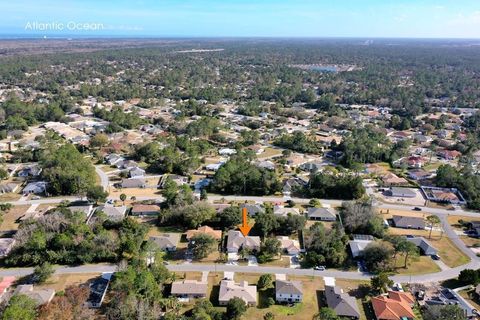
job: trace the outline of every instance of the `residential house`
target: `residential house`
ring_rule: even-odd
[[[299,215],[300,213],[299,209],[298,208],[294,208],[281,206],[276,205],[275,207],[274,205],[273,211],[274,215],[279,216],[283,216],[285,217],[289,215],[287,214],[294,215]]]
[[[261,242],[260,237],[256,236],[244,236],[240,231],[234,230],[229,230],[227,236],[227,243],[226,248],[228,253],[238,253],[242,248],[254,251],[259,251]]]
[[[425,227],[425,222],[423,218],[407,216],[394,215],[392,218],[395,227],[401,228],[412,229],[424,229]]]
[[[208,284],[209,283],[195,280],[184,280],[182,281],[173,281],[171,288],[171,295],[177,297],[181,299],[186,299],[205,298],[207,294]]]
[[[462,155],[462,153],[456,150],[442,150],[438,152],[438,154],[439,156],[446,160],[454,160]]]
[[[280,245],[283,251],[289,255],[296,255],[300,254],[301,250],[300,245],[298,240],[291,239],[287,236],[277,236],[277,238],[280,242]]]
[[[399,177],[393,173],[387,173],[381,178],[384,185],[387,186],[391,186],[408,185],[408,181],[406,179]]]
[[[374,241],[374,240],[373,236],[369,235],[353,235],[353,240],[349,240],[349,244],[353,259],[359,257],[368,245]]]
[[[256,165],[257,167],[269,170],[275,170],[275,166],[276,167],[274,163],[270,161],[258,161]]]
[[[176,233],[165,233],[157,236],[153,236],[149,237],[149,240],[156,244],[160,250],[171,252],[172,252],[176,251],[178,243],[179,243],[180,239],[180,234]]]
[[[206,234],[212,236],[215,240],[220,240],[222,236],[222,231],[220,230],[215,230],[212,228],[208,226],[202,226],[196,229],[188,230],[187,229],[186,236],[187,240],[189,240],[193,237],[198,234]]]
[[[336,221],[337,216],[334,210],[330,208],[326,208],[322,207],[318,208],[314,207],[309,207],[307,213],[307,215],[308,219],[312,220],[321,221]]]
[[[236,154],[238,152],[234,149],[227,148],[223,148],[219,150],[218,153],[223,156],[228,156]]]
[[[22,191],[23,195],[34,194],[42,194],[46,192],[47,184],[47,182],[42,181],[38,181],[36,182],[32,182],[28,183]]]
[[[234,298],[239,298],[245,302],[249,306],[256,306],[257,302],[257,287],[254,285],[249,285],[247,281],[243,281],[237,284],[232,280],[222,280],[220,284],[219,297],[219,304],[223,306],[228,304],[229,301]]]
[[[102,304],[104,299],[113,273],[105,273],[99,277],[94,280],[90,285],[90,293],[87,302],[88,307],[93,308],[100,308]]]
[[[239,206],[242,211],[244,208],[247,209],[247,214],[250,216],[254,216],[259,213],[263,212],[263,209],[261,205],[259,204],[253,204],[243,203],[239,205]]]
[[[410,179],[418,181],[428,179],[432,177],[434,175],[430,172],[428,172],[422,169],[413,169],[415,170],[411,170],[408,172],[408,176]]]
[[[15,240],[14,238],[0,238],[0,257],[2,257],[7,256],[14,246],[16,241]]]
[[[105,157],[105,162],[110,165],[116,165],[116,164],[125,160],[123,157],[117,154],[110,154]]]
[[[301,164],[299,167],[302,170],[310,172],[316,172],[321,170],[324,165],[322,162],[314,161],[313,162],[309,162]]]
[[[106,215],[109,220],[114,221],[120,221],[124,219],[126,214],[127,208],[126,206],[117,206],[119,207],[103,205],[105,206],[99,206],[96,210],[97,213],[102,212]]]
[[[144,177],[146,171],[138,167],[134,167],[129,170],[129,177],[132,178],[137,178]]]
[[[349,295],[343,292],[343,291],[340,287],[336,286],[325,285],[325,297],[327,304],[329,308],[333,309],[338,316],[353,319],[359,319],[361,315],[357,302],[355,297]]]
[[[277,303],[293,303],[302,302],[303,298],[303,287],[301,281],[294,281],[278,280],[278,278],[275,282],[275,295]]]
[[[55,295],[55,290],[53,289],[48,288],[42,289],[34,288],[33,284],[28,284],[24,285],[20,285],[15,289],[14,294],[15,295],[19,294],[27,296],[33,300],[35,301],[38,306],[42,305],[47,304],[52,300]]]
[[[397,291],[389,291],[387,296],[379,296],[371,298],[372,307],[377,320],[415,320],[415,315],[412,309],[412,307],[415,301],[413,296],[409,293]]]
[[[146,186],[146,184],[145,179],[141,178],[130,178],[128,179],[123,179],[121,183],[121,188],[145,188]]]
[[[39,176],[42,171],[42,169],[40,166],[36,165],[32,165],[22,169],[18,172],[18,176],[21,177],[35,177]]]
[[[407,241],[414,243],[421,251],[424,255],[435,255],[437,254],[437,250],[423,237],[415,237],[411,238],[407,238]]]
[[[12,193],[17,191],[20,186],[20,184],[18,183],[13,183],[4,182],[0,183],[0,194],[8,193]]]
[[[158,205],[153,204],[136,204],[132,207],[131,211],[131,215],[136,216],[150,216],[159,214],[160,208]]]
[[[417,196],[416,192],[412,189],[408,188],[396,187],[391,187],[388,191],[387,193],[388,195],[393,197],[410,198],[414,198]]]
[[[296,189],[300,189],[304,187],[306,182],[299,178],[290,178],[285,180],[284,179],[283,185],[282,192],[284,196],[291,196],[291,193]]]

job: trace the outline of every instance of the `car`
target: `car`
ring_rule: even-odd
[[[418,207],[414,207],[413,210],[416,211],[422,211],[422,209]]]
[[[433,254],[435,255],[431,255],[431,258],[434,260],[440,260],[441,259],[439,255],[437,254]]]
[[[325,271],[326,269],[326,267],[324,266],[317,266],[313,269],[319,271]]]
[[[39,196],[34,196],[33,195],[32,200],[38,200],[42,198]]]
[[[406,238],[415,238],[415,236],[411,235],[406,235]]]
[[[109,199],[105,202],[108,204],[113,204],[114,202],[114,200],[113,199]]]

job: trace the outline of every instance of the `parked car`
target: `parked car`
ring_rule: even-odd
[[[422,209],[418,207],[414,207],[413,210],[416,211],[422,211]]]
[[[433,254],[435,255],[431,255],[431,258],[434,260],[440,260],[441,259],[439,255],[437,254]]]
[[[319,271],[325,271],[326,269],[326,267],[324,266],[317,266],[313,269]]]
[[[34,196],[33,195],[32,200],[38,200],[42,198],[39,196]]]

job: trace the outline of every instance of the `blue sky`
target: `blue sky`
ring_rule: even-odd
[[[48,0],[0,0],[0,34],[71,35],[163,36],[202,37],[244,36],[287,37],[405,37],[428,38],[480,38],[480,0],[275,0],[147,0],[143,1],[73,0],[56,1]],[[84,30],[76,25],[85,23],[99,30]],[[50,30],[40,30],[50,23]]]

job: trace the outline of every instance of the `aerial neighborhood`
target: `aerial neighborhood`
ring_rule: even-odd
[[[0,295],[2,319],[291,319],[373,319],[382,320],[477,319],[480,314],[480,152],[479,145],[480,129],[479,48],[459,46],[453,54],[449,46],[402,43],[402,56],[384,42],[361,50],[346,40],[307,43],[206,41],[124,41],[135,49],[96,49],[95,41],[74,54],[22,55],[22,61],[0,54],[0,75]],[[476,76],[469,70],[469,60],[477,63]],[[14,315],[25,311],[24,318]]]

